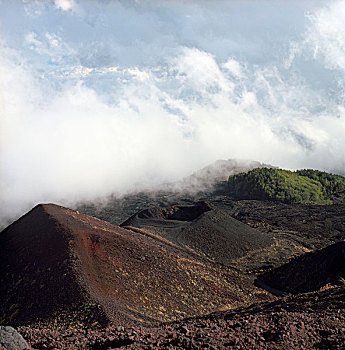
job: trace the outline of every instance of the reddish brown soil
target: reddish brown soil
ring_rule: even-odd
[[[59,349],[112,349],[116,348],[139,349],[284,349],[345,349],[345,287],[341,287],[282,299],[273,303],[263,303],[235,310],[215,313],[208,316],[152,327],[111,327],[103,330],[81,329],[75,332],[70,331],[58,333],[21,327],[20,330],[26,340],[36,349],[54,348]]]
[[[8,325],[23,325],[33,323],[41,327],[79,327],[90,324],[104,324],[108,320],[117,324],[129,324],[177,320],[186,317],[206,314],[220,308],[232,308],[272,298],[268,293],[254,286],[251,280],[239,273],[188,252],[158,236],[143,232],[130,231],[69,209],[55,205],[39,205],[0,234],[0,251],[4,268],[0,271],[1,289],[0,315],[2,319],[1,323]]]

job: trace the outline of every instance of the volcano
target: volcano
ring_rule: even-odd
[[[218,309],[229,309],[259,301],[273,299],[268,293],[255,287],[250,279],[240,273],[188,251],[159,235],[139,230],[129,230],[100,220],[73,210],[52,204],[44,204],[37,206],[2,232],[0,236],[0,254],[3,268],[0,273],[0,312],[2,323],[14,325],[37,324],[42,327],[53,327],[58,324],[62,329],[74,326],[105,324],[109,323],[124,324],[151,323],[177,320],[187,317],[203,315]]]
[[[149,232],[153,232],[158,235],[181,247],[194,252],[200,256],[206,257],[213,261],[226,265],[236,264],[236,259],[244,257],[255,251],[267,250],[274,244],[273,235],[262,233],[250,227],[231,217],[228,211],[219,209],[211,205],[204,201],[200,201],[191,205],[178,205],[167,207],[153,207],[140,211],[120,225],[129,229],[136,227]]]

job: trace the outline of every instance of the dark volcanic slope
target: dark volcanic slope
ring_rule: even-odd
[[[161,236],[182,247],[189,249],[201,255],[223,264],[228,265],[236,258],[242,257],[251,251],[259,250],[267,248],[274,243],[271,235],[261,233],[234,219],[224,211],[209,206],[206,202],[201,201],[191,205],[180,205],[163,208],[156,207],[140,211],[124,222],[121,226],[130,227],[132,226],[147,230]]]
[[[308,248],[312,250],[323,248],[333,243],[340,241],[345,240],[345,199],[340,197],[337,204],[327,205],[319,205],[303,204],[291,205],[277,202],[273,202],[252,200],[246,200],[233,202],[233,206],[231,210],[233,216],[237,219],[253,227],[265,232],[271,231],[289,233],[296,237],[300,241]]]
[[[246,256],[236,259],[235,263],[237,268],[244,272],[263,273],[288,262],[293,258],[311,251],[324,248],[333,243],[345,240],[345,197],[341,195],[336,200],[334,205],[292,205],[276,202],[251,200],[235,201],[228,196],[226,186],[213,192],[187,193],[169,192],[143,193],[127,196],[121,199],[110,201],[107,206],[98,208],[94,205],[85,206],[81,209],[92,215],[116,224],[120,223],[130,216],[145,208],[151,207],[169,207],[179,205],[188,206],[200,200],[210,203],[211,207],[225,211],[227,216],[231,216],[237,220],[273,238],[274,244],[268,249],[248,252]],[[136,221],[133,226],[139,225]]]
[[[276,289],[295,294],[303,292],[315,291],[328,285],[337,285],[345,283],[345,241],[336,243],[321,250],[303,255],[280,267],[272,271],[261,276],[259,280]],[[344,279],[344,282],[341,282],[340,278]]]
[[[267,293],[254,287],[250,281],[238,273],[189,253],[157,236],[130,231],[60,206],[50,204],[40,205],[3,231],[0,236],[0,252],[2,267],[0,273],[0,309],[1,323],[15,325],[41,321],[41,326],[53,327],[57,320],[64,326],[77,322],[83,324],[92,324],[108,319],[119,324],[150,321],[164,321],[180,319],[187,316],[200,315],[222,308],[231,308],[271,298]]]
[[[294,349],[345,349],[345,287],[341,287],[319,292],[310,293],[282,299],[272,303],[263,303],[246,308],[242,308],[232,311],[219,312],[206,316],[148,328],[142,327],[112,327],[101,331],[81,330],[74,332],[55,333],[30,329],[22,327],[20,330],[25,338],[36,348],[81,349],[105,349],[125,347],[129,349],[220,349]]]
[[[232,217],[230,210],[220,209],[203,201],[190,205],[178,205],[162,208],[154,207],[140,211],[120,225],[131,229],[135,227],[148,232],[152,232],[186,249],[228,266],[233,266],[244,272],[256,272],[268,267],[279,266],[297,252],[302,253],[304,248],[289,236],[258,231]]]

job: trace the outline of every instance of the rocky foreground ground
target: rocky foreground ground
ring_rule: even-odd
[[[295,297],[287,297],[272,303],[263,303],[231,311],[225,311],[212,314],[206,317],[192,318],[181,322],[169,323],[153,327],[134,327],[126,328],[119,326],[110,327],[103,330],[88,329],[62,332],[51,332],[23,327],[19,328],[21,333],[34,349],[113,349],[117,348],[140,349],[152,349],[156,348],[167,349],[269,349],[345,349],[345,286],[323,291],[303,294]]]

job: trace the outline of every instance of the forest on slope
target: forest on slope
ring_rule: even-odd
[[[264,168],[258,168],[245,173],[230,176],[228,180],[229,193],[237,199],[252,199],[280,201],[286,203],[301,203],[328,204],[332,204],[332,195],[341,192],[345,190],[345,178],[339,175],[335,175],[325,172],[316,170],[308,169],[293,171],[280,169]]]

